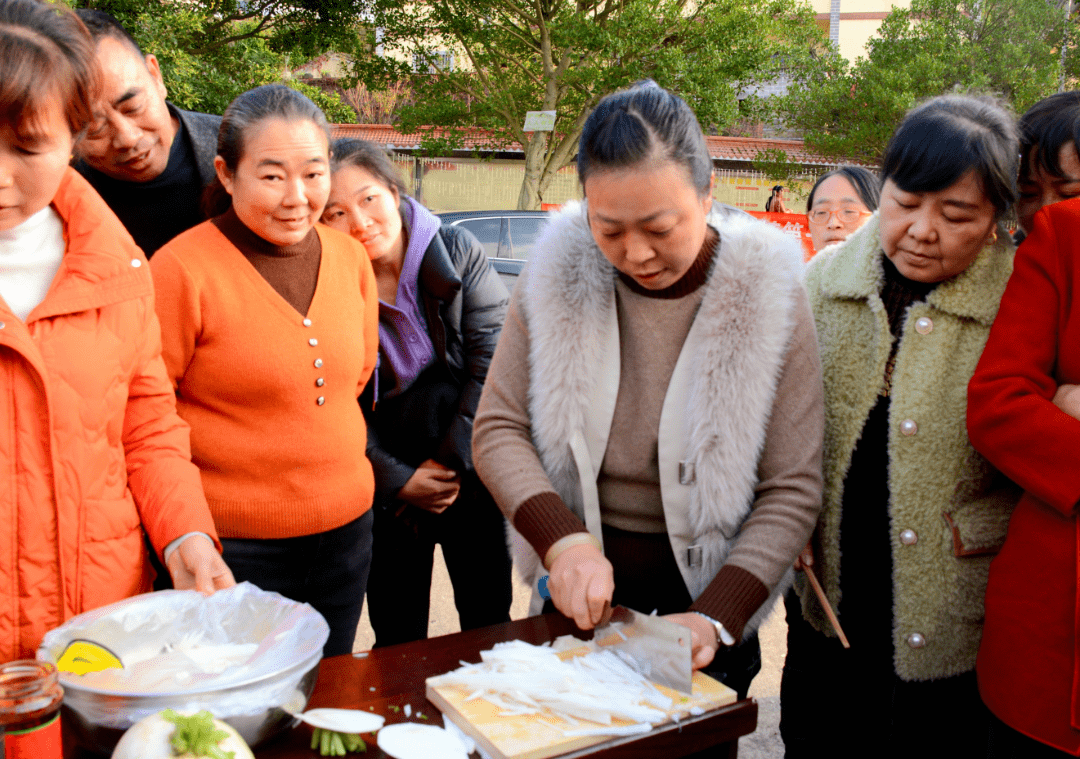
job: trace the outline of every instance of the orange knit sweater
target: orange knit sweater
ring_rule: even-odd
[[[207,499],[221,538],[283,538],[322,532],[345,524],[366,512],[373,502],[374,477],[366,455],[366,427],[357,399],[373,371],[377,355],[377,290],[371,265],[361,244],[332,229],[316,226],[323,249],[316,290],[306,317],[290,306],[211,222],[205,222],[175,238],[153,256],[152,264],[166,368],[176,390],[179,415],[191,425],[192,460],[199,466]]]

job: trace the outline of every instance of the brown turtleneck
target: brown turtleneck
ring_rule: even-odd
[[[227,212],[211,220],[216,227],[247,259],[264,279],[291,305],[301,314],[306,316],[315,292],[321,260],[321,240],[313,227],[300,242],[287,246],[278,246],[259,236],[244,224],[231,206]]]
[[[718,235],[710,226],[705,242],[690,269],[675,283],[661,290],[650,290],[642,287],[630,277],[619,272],[615,287],[621,352],[618,396],[606,451],[597,480],[603,524],[633,533],[666,533],[666,526],[660,489],[658,442],[660,418],[665,396],[658,388],[667,388],[683,345],[704,295],[703,285],[708,278],[717,247]]]

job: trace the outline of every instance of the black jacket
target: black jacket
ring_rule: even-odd
[[[373,381],[360,399],[368,419],[368,456],[374,468],[377,502],[386,507],[415,471],[415,465],[429,457],[459,472],[472,471],[471,441],[474,416],[510,298],[480,244],[470,232],[457,226],[442,225],[426,250],[419,271],[419,294],[436,358],[435,365],[426,370],[403,394],[387,402],[376,401],[372,410]],[[437,426],[438,441],[434,451],[409,446],[409,436],[415,431],[421,438],[417,425],[403,424],[401,409],[412,403],[421,409],[434,408],[427,395],[435,384],[454,395],[450,413],[426,421]],[[438,416],[433,409],[429,416]]]
[[[170,109],[182,122],[196,158],[200,177],[204,186],[212,182],[216,177],[214,165],[214,159],[217,153],[217,144],[222,117],[215,115],[183,110],[170,104]]]
[[[72,164],[101,195],[149,258],[172,237],[196,225],[205,218],[200,205],[201,190],[215,178],[214,159],[217,152],[218,133],[222,118],[214,115],[182,110],[168,102],[169,113],[182,124],[183,141],[170,146],[169,163],[164,174],[146,183],[130,182],[116,179],[97,170],[80,158]]]
[[[214,115],[180,109],[171,103],[167,103],[170,114],[176,116],[183,124],[186,135],[196,159],[199,176],[204,186],[212,182],[215,177],[214,159],[217,153],[218,135],[222,117]],[[80,158],[76,158],[72,164],[93,186],[98,176],[86,162]]]

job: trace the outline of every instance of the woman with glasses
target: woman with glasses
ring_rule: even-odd
[[[815,252],[819,252],[829,245],[844,241],[865,222],[878,206],[880,191],[880,181],[870,170],[857,166],[841,166],[820,176],[810,191],[807,202],[810,231]]]
[[[981,354],[1012,266],[1013,247],[1000,221],[1015,200],[1018,142],[1013,117],[993,100],[945,95],[914,108],[899,126],[883,156],[880,210],[842,244],[831,246],[809,262],[806,279],[822,357],[826,414],[823,509],[809,549],[800,560],[814,569],[852,647],[843,649],[815,596],[800,577],[795,582],[801,602],[788,606],[788,651],[781,687],[781,730],[788,757],[865,756],[872,745],[879,756],[985,756],[990,718],[979,697],[974,669],[983,623],[983,600],[990,560],[1001,544],[1019,492],[970,446],[965,427],[968,381]]]

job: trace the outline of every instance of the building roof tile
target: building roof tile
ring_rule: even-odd
[[[817,154],[805,147],[803,140],[739,137],[705,136],[711,158],[718,160],[751,163],[760,151],[779,149],[785,153],[792,162],[806,166],[833,166],[839,162]],[[390,125],[366,124],[334,124],[331,128],[334,138],[346,137],[366,140],[380,144],[391,150],[419,150],[424,135],[419,133],[403,134]],[[489,131],[480,129],[466,129],[464,133],[463,150],[496,150],[500,152],[523,153],[522,146],[516,142],[499,142]],[[437,138],[449,134],[449,130],[435,129],[431,135]]]

